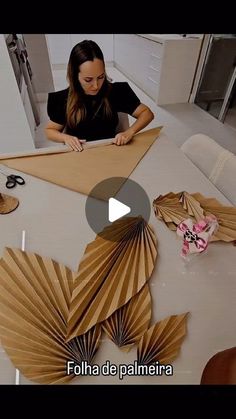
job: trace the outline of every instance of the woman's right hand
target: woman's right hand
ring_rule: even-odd
[[[77,151],[83,151],[83,147],[82,144],[86,143],[86,140],[79,140],[77,137],[73,136],[67,136],[69,137],[63,142],[70,147],[71,147],[72,150]]]

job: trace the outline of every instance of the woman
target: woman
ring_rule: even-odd
[[[46,127],[46,135],[49,140],[63,143],[69,146],[76,151],[83,151],[83,142],[109,138],[114,138],[113,142],[117,145],[123,145],[128,143],[134,135],[149,124],[154,117],[153,113],[146,105],[142,104],[127,82],[111,83],[106,74],[103,53],[97,44],[91,40],[85,40],[75,45],[71,52],[67,70],[67,78],[70,86],[67,89],[53,93],[49,93],[47,110],[50,120]],[[118,124],[118,112],[123,112],[132,115],[136,120],[128,129],[123,132],[116,133],[116,127]]]

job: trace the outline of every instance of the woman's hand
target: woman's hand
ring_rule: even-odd
[[[132,138],[134,134],[128,130],[127,131],[121,132],[116,135],[113,141],[113,143],[120,146],[120,145],[124,145],[128,143]]]
[[[83,144],[87,141],[85,140],[81,140],[76,137],[72,136],[69,136],[65,139],[64,143],[70,147],[71,147],[72,150],[77,151],[83,151],[83,147],[82,144]]]

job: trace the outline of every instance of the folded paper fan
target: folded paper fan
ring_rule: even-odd
[[[195,220],[198,221],[204,218],[204,211],[200,204],[192,195],[187,192],[183,192],[180,196],[180,201],[185,211],[187,211],[188,215],[194,217]]]
[[[17,208],[19,204],[19,200],[16,198],[15,197],[0,193],[0,214],[7,214],[13,211]]]
[[[213,198],[207,198],[199,193],[191,194],[200,204],[204,211],[205,215],[209,215],[211,214],[215,215],[219,223],[219,227],[211,240],[220,240],[224,241],[229,242],[236,240],[236,208],[232,206],[225,206],[220,203],[217,199]]]
[[[178,355],[184,338],[186,334],[186,320],[188,313],[185,313],[180,315],[173,315],[157,323],[150,328],[143,336],[138,346],[137,355],[137,359],[139,364],[144,364],[149,365],[158,362],[163,365],[171,363]]]
[[[163,196],[161,195],[153,201],[153,206],[156,217],[163,220],[171,230],[176,230],[176,226],[182,221],[187,218],[188,214],[181,204],[180,199],[181,193],[177,194],[171,192]]]
[[[102,327],[113,342],[122,349],[129,350],[132,345],[139,341],[148,328],[151,318],[151,296],[149,290],[148,284],[146,284],[139,293],[134,296],[129,302],[116,311],[106,320],[102,323]]]
[[[36,254],[26,252],[16,249],[6,248],[3,257],[0,261],[0,336],[2,345],[8,355],[15,366],[24,375],[31,380],[41,383],[63,383],[71,380],[75,375],[66,375],[66,365],[68,361],[72,361],[76,364],[80,364],[84,360],[90,363],[98,347],[100,335],[100,326],[93,328],[85,335],[65,343],[69,307],[73,286],[73,282],[76,275],[63,265],[48,258],[44,258]]]
[[[128,217],[116,221],[110,226],[105,228],[102,234],[96,237],[94,241],[87,246],[84,256],[79,266],[77,278],[75,280],[68,321],[68,340],[85,333],[96,324],[104,321],[125,304],[138,293],[152,274],[157,253],[157,247],[155,235],[151,228],[142,217]]]
[[[193,221],[198,221],[206,216],[213,215],[217,218],[219,225],[218,229],[211,238],[210,241],[216,241],[220,240],[228,242],[236,240],[236,207],[224,206],[221,204],[214,198],[207,198],[199,193],[190,194],[186,192],[173,193],[171,192],[163,196],[161,195],[153,201],[154,211],[158,219],[162,219],[171,230],[176,230],[177,226],[185,219],[189,218],[189,216],[193,216]]]

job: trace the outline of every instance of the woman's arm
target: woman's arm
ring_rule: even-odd
[[[132,115],[137,120],[125,131],[117,134],[113,142],[117,145],[123,145],[128,143],[132,138],[135,134],[144,128],[154,119],[154,115],[148,106],[145,105],[141,103],[135,110]]]
[[[50,120],[45,128],[45,134],[48,140],[66,144],[67,145],[72,148],[72,150],[76,151],[80,151],[84,150],[82,144],[87,141],[85,140],[79,140],[77,137],[66,134],[62,132],[64,127],[64,126],[54,122]]]

